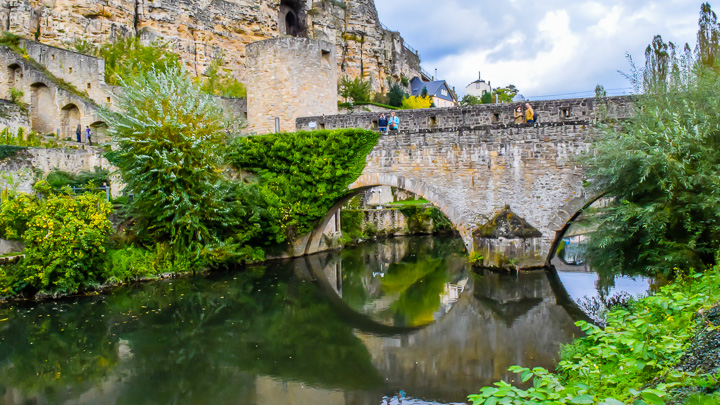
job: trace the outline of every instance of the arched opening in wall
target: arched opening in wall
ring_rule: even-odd
[[[58,112],[55,104],[54,95],[50,88],[43,83],[38,82],[31,85],[31,109],[30,113],[32,129],[41,134],[53,133],[58,130],[57,125],[61,123],[57,119]]]
[[[331,299],[336,299],[338,306],[387,326],[400,327],[421,327],[432,324],[453,310],[460,297],[471,291],[470,269],[463,240],[454,234],[454,227],[436,206],[414,193],[390,186],[369,186],[352,190],[349,195],[340,199],[335,207],[340,206],[340,213],[332,212],[323,222],[325,229],[321,233],[324,240],[340,238],[338,226],[342,229],[342,240],[359,239],[366,241],[378,235],[378,241],[346,246],[341,255],[334,251],[308,257],[305,263],[312,264],[315,259],[318,266],[309,265],[316,281]],[[434,226],[442,221],[447,235],[432,235]],[[356,282],[359,280],[372,280],[372,282]],[[378,302],[383,302],[382,306],[373,305]],[[324,228],[321,223],[316,229]],[[441,301],[448,306],[441,307]]]
[[[17,88],[20,80],[23,78],[22,68],[17,64],[12,64],[7,67],[8,85],[12,88]]]
[[[101,142],[107,139],[108,135],[108,125],[103,121],[97,121],[90,124],[90,127],[94,137],[94,141]]]
[[[307,37],[307,28],[305,22],[305,11],[304,6],[300,0],[282,0],[280,6],[278,23],[280,34],[285,36],[302,37]]]
[[[346,196],[340,199],[328,212],[327,216],[313,230],[305,247],[305,254],[310,254],[325,250],[338,248],[340,239],[365,240],[377,236],[396,236],[425,235],[445,233],[458,235],[457,226],[453,221],[452,212],[446,212],[447,205],[426,199],[420,189],[411,191],[402,187],[401,179],[387,183],[355,188]],[[472,247],[472,235],[461,235],[465,250]],[[359,211],[368,211],[367,218],[357,218]],[[362,221],[367,221],[358,227]]]
[[[76,141],[76,135],[79,125],[80,127],[81,137],[83,132],[80,125],[81,121],[81,113],[78,107],[74,104],[68,104],[61,109],[61,133],[58,134],[60,138],[72,141]]]

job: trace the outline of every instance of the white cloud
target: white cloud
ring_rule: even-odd
[[[685,0],[618,0],[569,2],[557,0],[546,0],[542,2],[495,2],[471,0],[445,0],[441,3],[429,0],[375,0],[382,20],[391,27],[400,31],[406,40],[423,55],[423,65],[427,71],[439,70],[439,76],[445,79],[462,94],[466,85],[477,78],[478,71],[496,87],[513,83],[527,96],[547,96],[593,90],[596,84],[602,84],[608,89],[628,88],[630,84],[616,71],[629,69],[624,54],[629,53],[641,62],[644,50],[655,34],[661,34],[663,38],[681,44],[689,42],[694,46],[700,2]],[[613,90],[611,94],[623,91]]]

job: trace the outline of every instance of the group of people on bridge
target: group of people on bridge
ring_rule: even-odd
[[[537,120],[535,112],[529,103],[525,103],[525,112],[523,113],[521,105],[515,109],[514,114],[515,124],[530,123],[535,123]],[[399,130],[400,121],[394,112],[392,112],[389,118],[382,112],[378,120],[378,128],[381,133],[386,133],[388,130],[393,131]]]

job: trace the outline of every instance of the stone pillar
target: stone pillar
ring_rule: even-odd
[[[337,76],[336,47],[328,42],[302,38],[284,37],[251,43],[247,47],[246,77],[248,98],[248,119],[249,131],[259,134],[275,133],[275,118],[279,119],[280,132],[291,132],[296,130],[296,119],[300,117],[337,114]]]

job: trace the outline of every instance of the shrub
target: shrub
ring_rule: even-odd
[[[18,265],[10,268],[11,272],[6,275],[11,281],[12,291],[16,293],[22,292],[73,293],[105,280],[103,268],[106,254],[106,244],[112,228],[108,216],[112,207],[101,195],[88,193],[75,197],[68,195],[69,190],[62,193],[52,193],[46,182],[41,181],[35,187],[46,195],[42,199],[22,193],[0,207],[0,234],[9,239],[20,240],[26,244],[24,260]]]
[[[232,72],[228,73],[219,71],[224,61],[221,58],[212,62],[207,72],[204,80],[202,80],[201,90],[207,94],[232,98],[247,98],[247,91],[245,85],[237,80],[232,74]]]
[[[369,102],[371,94],[371,85],[369,81],[368,82],[364,81],[359,78],[350,79],[347,77],[341,78],[339,95],[344,98],[352,100],[355,103]]]
[[[115,113],[105,110],[103,114],[117,148],[108,156],[119,169],[129,194],[135,195],[128,207],[136,220],[138,232],[153,243],[165,242],[178,258],[191,254],[199,264],[208,256],[225,257],[220,251],[237,254],[240,258],[254,260],[262,257],[262,250],[249,248],[244,244],[260,231],[256,216],[243,202],[243,186],[232,184],[223,177],[221,169],[228,131],[236,129],[238,124],[224,114],[213,98],[201,92],[178,67],[162,71],[154,70],[130,79],[125,90],[118,99],[117,107],[123,113]]]
[[[567,404],[598,403],[608,405],[631,403],[640,404],[664,404],[673,389],[706,384],[713,381],[713,375],[700,375],[693,372],[678,371],[675,366],[681,358],[698,329],[705,326],[706,319],[696,316],[699,310],[715,305],[720,297],[717,286],[720,281],[720,272],[717,268],[709,273],[699,274],[664,287],[655,295],[632,301],[626,307],[616,306],[606,316],[607,327],[603,329],[580,320],[577,324],[587,335],[562,349],[562,360],[557,367],[558,375],[541,368],[530,369],[514,366],[509,370],[519,374],[522,382],[533,380],[532,387],[526,390],[520,389],[503,382],[481,389],[480,394],[469,396],[474,405],[503,403],[510,404]]]
[[[401,107],[403,103],[403,99],[407,97],[407,95],[401,86],[396,83],[391,86],[388,95],[388,105],[395,107]]]
[[[428,96],[411,96],[403,99],[401,107],[404,109],[421,109],[430,108],[432,104],[432,99]]]

